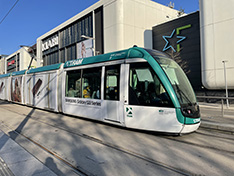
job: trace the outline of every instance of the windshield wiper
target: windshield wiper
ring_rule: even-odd
[[[183,102],[183,100],[182,95],[188,102],[189,106],[192,106],[193,104],[182,90],[181,90],[176,82],[177,81],[174,81],[177,91],[178,92],[180,96],[181,102]]]

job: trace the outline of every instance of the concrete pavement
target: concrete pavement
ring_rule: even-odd
[[[201,127],[206,128],[214,129],[234,133],[234,105],[232,104],[231,104],[228,109],[226,105],[223,106],[223,113],[221,104],[216,104],[200,102],[199,104],[201,112]]]
[[[0,175],[7,176],[31,176],[35,175],[46,176],[56,176],[56,174],[43,164],[37,159],[14,141],[10,137],[0,130],[0,169]]]

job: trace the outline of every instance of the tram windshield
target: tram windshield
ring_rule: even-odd
[[[169,79],[177,95],[179,101],[182,107],[186,106],[187,105],[191,106],[196,104],[196,98],[192,87],[187,77],[181,68],[175,61],[160,53],[156,51],[151,50],[147,50],[152,56],[161,66],[165,72]]]

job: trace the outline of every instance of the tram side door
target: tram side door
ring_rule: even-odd
[[[121,120],[122,122],[123,115],[123,111],[122,109],[123,107],[121,102],[123,102],[122,93],[123,92],[121,86],[122,88],[123,80],[122,82],[123,77],[121,75],[122,70],[120,64],[116,65],[105,66],[104,87],[104,102],[105,112],[104,119],[110,121],[120,123]]]

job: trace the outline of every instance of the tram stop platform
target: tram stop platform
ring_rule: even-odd
[[[208,128],[213,129],[220,130],[225,132],[234,133],[234,104],[230,104],[228,108],[225,104],[222,111],[222,104],[210,103],[199,102],[199,106],[201,111],[201,125],[200,127],[204,128]]]
[[[56,174],[38,160],[32,155],[19,145],[7,135],[3,132],[0,129],[0,175],[3,176],[52,176],[56,176]]]

